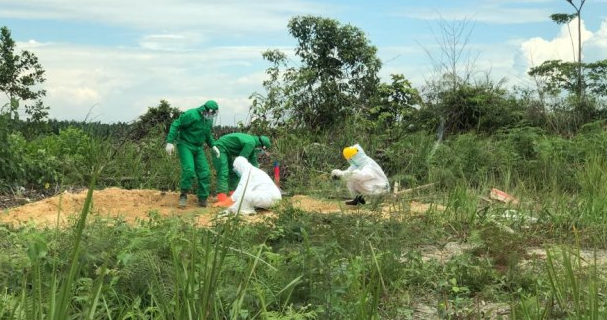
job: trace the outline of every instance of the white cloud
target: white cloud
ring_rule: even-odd
[[[461,76],[468,72],[473,79],[484,79],[488,77],[496,82],[505,78],[510,84],[520,84],[520,76],[522,72],[516,68],[516,62],[512,54],[519,48],[521,40],[498,44],[468,44],[465,48],[461,59],[458,63],[458,69]],[[445,71],[438,63],[450,63],[446,59],[442,61],[434,61],[424,52],[424,48],[440,55],[441,48],[438,44],[428,46],[408,47],[410,46],[380,48],[378,53],[384,64],[380,73],[383,82],[390,82],[390,74],[403,74],[411,82],[414,87],[420,88],[425,85],[427,81],[440,77],[440,73]]]
[[[495,1],[484,1],[473,6],[459,6],[452,8],[444,8],[440,10],[436,8],[424,7],[412,7],[406,8],[395,15],[424,20],[458,20],[469,19],[477,22],[481,22],[491,24],[518,24],[534,22],[543,22],[547,21],[549,16],[552,12],[549,8],[512,8],[507,5],[511,2]],[[535,2],[546,2],[543,0]]]
[[[513,72],[518,75],[519,81],[531,81],[526,72],[532,67],[537,66],[547,60],[559,59],[565,61],[573,61],[574,51],[577,57],[577,20],[573,20],[567,30],[567,26],[562,26],[559,33],[553,39],[545,39],[537,37],[521,41],[518,52],[514,58]],[[594,33],[586,29],[583,19],[582,22],[582,37],[583,61],[588,62],[606,59],[605,52],[607,52],[607,20],[603,22],[599,30]],[[569,35],[569,29],[573,36],[573,44]]]
[[[185,51],[189,48],[193,47],[193,44],[197,44],[201,42],[201,36],[194,34],[157,34],[151,35],[144,36],[140,39],[139,44],[142,48],[153,50],[176,51]]]
[[[255,73],[249,74],[245,76],[238,77],[235,81],[235,83],[239,84],[255,86],[260,84],[265,80],[267,79],[267,76],[265,72],[257,72]]]
[[[187,0],[107,0],[103,1],[95,0],[82,1],[68,0],[21,0],[17,2],[10,0],[0,0],[0,17],[23,19],[38,19],[91,22],[140,30],[161,31],[173,34],[177,31],[194,30],[207,36],[214,35],[220,36],[228,34],[232,36],[254,33],[260,33],[283,30],[291,16],[304,13],[318,14],[330,7],[316,2],[292,0],[277,1],[267,0],[255,1],[233,0],[207,0],[203,1]]]
[[[605,54],[607,51],[607,18],[602,23],[599,30],[589,39],[583,44],[583,48],[584,52],[583,58],[587,61],[594,61],[607,59],[607,55]]]
[[[246,47],[218,47],[203,51],[172,52],[148,50],[139,48],[113,48],[78,46],[68,44],[27,42],[18,44],[18,50],[27,50],[34,53],[39,59],[46,71],[47,81],[43,84],[47,92],[45,104],[51,107],[50,114],[51,118],[84,120],[85,118],[105,122],[128,122],[134,120],[152,106],[156,106],[161,99],[165,99],[173,106],[184,110],[198,106],[208,99],[216,100],[220,105],[222,124],[233,124],[235,118],[239,121],[245,120],[250,103],[247,99],[252,92],[261,90],[261,79],[264,75],[259,71],[266,67],[261,57],[261,52],[266,48]]]
[[[539,37],[530,39],[522,43],[520,49],[523,56],[527,61],[527,67],[531,67],[536,66],[547,60],[555,60],[572,61],[577,60],[578,45],[577,40],[578,30],[576,18],[570,24],[561,26],[560,32],[552,39],[547,40]],[[583,48],[586,43],[594,41],[595,36],[591,31],[587,30],[582,19],[581,29]]]

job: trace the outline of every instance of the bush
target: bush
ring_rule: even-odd
[[[513,127],[522,121],[526,110],[520,105],[515,97],[510,94],[498,84],[487,82],[475,84],[464,84],[454,89],[440,86],[426,94],[427,102],[419,116],[429,120],[436,119],[445,119],[445,134],[456,134],[469,132],[484,133],[491,133],[501,128]]]

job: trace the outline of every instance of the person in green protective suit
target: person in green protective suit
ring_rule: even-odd
[[[257,157],[260,152],[265,151],[271,148],[271,140],[266,136],[258,136],[242,133],[232,133],[224,135],[215,141],[215,145],[219,150],[220,157],[213,157],[213,162],[216,172],[216,178],[217,204],[224,204],[229,198],[228,193],[234,191],[238,184],[239,178],[233,170],[233,162],[236,157],[241,156],[247,159],[255,167],[259,166]]]
[[[215,141],[212,135],[212,131],[213,121],[217,114],[218,110],[218,105],[214,100],[209,100],[199,107],[190,109],[186,111],[177,119],[173,121],[166,139],[166,151],[170,156],[173,152],[176,146],[180,161],[181,169],[180,187],[181,191],[179,202],[179,207],[185,207],[187,203],[187,194],[191,187],[193,178],[197,178],[198,186],[197,190],[198,204],[203,207],[206,207],[209,194],[210,180],[210,169],[203,148],[205,142],[213,151],[215,157],[220,157],[219,150],[215,145]]]

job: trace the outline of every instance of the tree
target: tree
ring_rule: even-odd
[[[9,103],[0,108],[0,112],[9,114],[9,118],[18,119],[18,110],[20,106],[19,101],[34,101],[34,103],[24,105],[25,112],[35,121],[43,119],[48,115],[47,111],[49,107],[45,107],[40,99],[46,95],[46,91],[42,89],[36,90],[35,86],[41,84],[46,80],[44,76],[45,71],[35,55],[27,51],[21,51],[20,55],[15,55],[15,43],[11,36],[10,30],[5,26],[0,29],[0,91],[4,92],[8,98]]]
[[[374,96],[379,81],[377,74],[382,64],[376,56],[377,49],[371,45],[361,30],[351,25],[343,25],[332,19],[308,16],[300,16],[291,19],[288,25],[289,32],[297,41],[298,45],[295,49],[295,55],[302,61],[299,67],[290,66],[286,55],[276,50],[264,52],[263,57],[274,65],[267,70],[270,80],[263,82],[268,95],[255,94],[252,109],[254,117],[264,118],[269,122],[275,124],[285,123],[294,120],[299,124],[311,129],[316,129],[334,125],[342,121],[349,115],[369,108],[370,99]]]
[[[132,139],[137,140],[144,138],[155,130],[159,130],[163,133],[167,134],[172,122],[180,116],[181,112],[178,108],[172,107],[170,105],[166,100],[160,100],[158,107],[150,107],[146,113],[140,116],[138,120],[134,124]]]
[[[577,18],[577,28],[578,26],[577,43],[577,85],[576,93],[579,99],[582,95],[583,91],[582,54],[581,27],[581,11],[586,1],[587,0],[580,0],[578,5],[574,4],[572,0],[564,0],[567,2],[574,8],[575,12],[574,14],[554,14],[550,16],[553,21],[560,25],[563,24],[569,24],[573,19]],[[575,53],[575,46],[571,45],[574,49],[574,60],[576,60]]]
[[[258,93],[254,93],[249,97],[253,99],[251,110],[253,115],[251,121],[251,126],[267,129],[268,125],[284,124],[289,118],[286,112],[289,107],[286,103],[287,98],[285,94],[285,84],[282,80],[284,72],[281,70],[287,67],[287,59],[286,55],[278,50],[268,50],[262,53],[262,57],[273,64],[265,72],[269,77],[269,79],[264,80],[262,84],[267,92],[265,96]]]
[[[585,64],[582,60],[581,21],[581,12],[586,0],[580,0],[577,5],[571,0],[566,0],[576,11],[572,14],[565,14],[561,13],[551,15],[551,19],[558,24],[568,24],[576,18],[578,27],[577,42],[577,57],[573,37],[571,37],[574,58],[574,62],[566,62],[559,60],[551,60],[545,61],[539,66],[531,68],[527,73],[534,78],[545,85],[539,91],[548,93],[559,99],[563,98],[562,93],[566,92],[572,95],[562,100],[566,107],[560,109],[570,111],[574,111],[572,119],[575,119],[576,126],[592,120],[598,114],[596,97],[587,97],[585,93],[591,93],[599,97],[607,96],[607,60],[603,60]],[[572,110],[567,105],[573,106]]]
[[[418,90],[412,87],[410,82],[401,74],[391,74],[392,83],[379,83],[377,92],[375,96],[372,100],[371,107],[365,119],[369,121],[365,126],[374,128],[382,132],[387,133],[389,141],[400,138],[404,128],[409,128],[401,125],[408,122],[412,126],[413,116],[416,110],[415,107],[421,103],[421,98]]]
[[[444,119],[444,135],[448,135],[468,132],[485,133],[491,133],[501,128],[516,126],[522,119],[524,112],[523,107],[518,104],[516,100],[504,87],[505,81],[495,83],[490,80],[481,81],[461,85],[455,90],[444,90],[436,92],[434,97],[426,102],[422,111],[422,116],[430,114],[435,122],[438,119]],[[447,76],[445,82],[450,83],[451,79]],[[449,85],[444,83],[443,88]]]
[[[572,93],[577,93],[580,89],[583,93],[587,91],[598,96],[607,96],[607,59],[590,63],[566,62],[559,60],[548,60],[544,62],[539,66],[531,68],[528,73],[530,76],[542,78],[545,85],[544,89],[551,95],[557,96],[564,91]],[[579,82],[580,78],[584,81]]]

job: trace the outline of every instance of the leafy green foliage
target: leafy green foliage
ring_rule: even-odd
[[[498,129],[516,126],[523,119],[524,110],[520,107],[515,98],[511,95],[500,85],[489,82],[474,84],[463,84],[454,89],[441,86],[436,87],[436,91],[426,92],[427,101],[421,113],[429,113],[431,117],[445,120],[445,134],[455,134],[469,132],[478,132],[491,133]]]
[[[37,185],[40,189],[46,183],[52,183],[57,182],[60,177],[58,170],[59,164],[57,157],[46,150],[42,149],[38,149],[27,143],[20,133],[11,133],[4,137],[4,142],[8,148],[4,149],[4,154],[0,162],[0,188],[29,186],[30,184]]]
[[[410,130],[414,125],[415,114],[421,102],[421,98],[418,90],[412,87],[410,82],[402,75],[398,74],[391,75],[392,81],[390,84],[383,83],[379,84],[376,94],[370,102],[370,108],[364,113],[360,115],[360,121],[367,121],[364,126],[374,132],[379,132],[386,133],[390,138],[390,140],[395,141],[401,138],[405,132]]]
[[[562,14],[554,14],[550,15],[551,20],[560,25],[566,24],[570,23],[573,19],[577,18],[578,15],[576,14],[564,14],[560,13]]]
[[[42,137],[31,142],[29,148],[32,153],[40,153],[47,154],[50,159],[57,159],[55,170],[60,172],[64,182],[68,182],[81,184],[85,184],[90,176],[90,171],[100,162],[98,151],[100,144],[80,129],[72,128],[63,129],[57,136],[50,136]]]
[[[600,96],[606,95],[607,81],[607,60],[603,60],[590,63],[584,63],[580,64],[576,62],[567,62],[559,60],[549,60],[542,63],[540,66],[532,67],[529,72],[529,76],[541,78],[544,85],[543,90],[552,95],[557,95],[564,91],[570,93],[575,93],[578,88],[579,82],[578,68],[582,68],[582,90]]]
[[[289,32],[297,41],[298,45],[295,49],[295,54],[301,61],[301,67],[288,67],[286,54],[276,51],[267,51],[262,56],[274,65],[267,70],[270,80],[263,82],[268,96],[256,95],[252,108],[254,115],[273,124],[291,121],[293,125],[301,125],[314,130],[340,123],[347,116],[370,108],[369,103],[375,92],[378,81],[377,73],[381,65],[376,55],[376,48],[370,45],[368,40],[360,29],[350,25],[340,25],[336,20],[309,16],[302,16],[291,19],[288,25]]]
[[[178,108],[171,107],[169,103],[165,100],[161,100],[157,107],[150,107],[146,113],[140,116],[138,120],[133,125],[131,139],[135,140],[139,140],[151,134],[158,134],[158,131],[166,133],[169,129],[172,121],[178,118],[181,112]]]
[[[10,30],[5,26],[0,29],[0,90],[8,96],[9,100],[8,110],[0,109],[1,113],[8,113],[13,119],[18,119],[19,100],[25,101],[34,100],[39,100],[33,105],[24,105],[25,111],[34,121],[38,121],[48,116],[47,109],[39,99],[45,96],[46,91],[42,89],[38,90],[34,89],[36,85],[42,84],[46,80],[44,76],[45,72],[37,57],[33,53],[24,50],[19,54],[15,54],[15,43],[11,36]]]
[[[6,115],[0,114],[0,173],[1,171],[0,180],[0,187],[4,187],[6,183],[12,179],[9,175],[13,175],[9,172],[12,172],[12,166],[15,161],[14,159],[13,153],[10,147],[9,136],[12,130],[10,125],[11,123],[9,117]]]
[[[51,134],[57,135],[62,131],[69,128],[75,128],[84,132],[93,138],[103,140],[107,140],[111,142],[119,141],[127,135],[132,125],[122,122],[109,124],[97,122],[84,122],[72,120],[71,121],[50,119],[44,123],[43,127],[44,131],[40,131],[40,135]],[[28,132],[35,131],[36,128],[30,128],[34,124],[21,122],[19,126],[21,127],[20,131]],[[38,136],[29,137],[29,138],[32,139]],[[40,127],[40,125],[35,125],[36,127]]]

